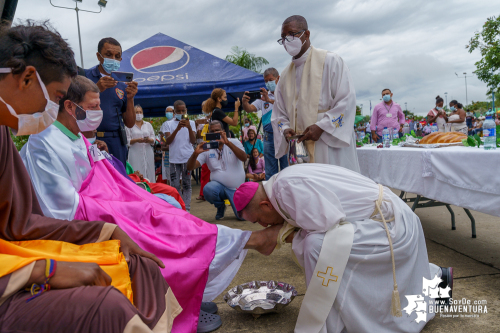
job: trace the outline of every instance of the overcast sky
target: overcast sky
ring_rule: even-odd
[[[363,104],[363,114],[369,114],[370,99],[373,106],[380,102],[382,88],[389,88],[394,92],[394,100],[404,108],[407,101],[409,110],[418,114],[424,114],[435,105],[435,97],[439,94],[444,98],[447,91],[448,101],[455,99],[464,104],[466,99],[464,78],[456,78],[455,71],[462,77],[464,72],[471,74],[481,56],[477,51],[471,54],[464,48],[476,30],[480,30],[487,17],[500,14],[499,1],[483,0],[442,0],[438,1],[390,0],[344,0],[282,1],[191,0],[187,1],[157,0],[108,0],[107,7],[99,14],[80,12],[80,22],[85,68],[98,64],[95,54],[99,38],[111,36],[119,40],[125,50],[159,32],[163,33],[221,58],[230,53],[231,47],[236,45],[265,58],[281,72],[291,59],[284,49],[275,41],[280,38],[281,24],[286,17],[296,14],[303,15],[308,21],[312,44],[317,47],[338,53],[349,66],[356,91],[358,105]],[[50,5],[49,0],[19,0],[15,19],[50,19],[53,25],[72,46],[80,64],[77,27],[75,11],[55,8]],[[468,100],[486,100],[486,85],[475,77],[467,78],[468,88]],[[99,10],[96,0],[82,0],[81,9]],[[55,5],[74,6],[74,0],[51,0]]]

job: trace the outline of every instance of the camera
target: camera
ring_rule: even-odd
[[[203,148],[204,150],[211,149],[218,149],[219,147],[219,142],[215,141],[211,141],[213,142],[208,142],[203,144]]]
[[[261,99],[261,92],[260,90],[258,91],[251,91],[246,94],[246,95],[250,97],[250,101],[248,102],[256,101],[254,100]]]
[[[220,133],[206,133],[205,135],[206,141],[211,141],[220,140],[221,136]]]
[[[181,118],[183,120],[189,120],[188,115],[187,114],[183,114]]]

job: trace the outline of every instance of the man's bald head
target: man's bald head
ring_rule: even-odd
[[[259,184],[259,186],[253,197],[247,205],[242,210],[238,212],[238,215],[246,220],[251,222],[256,224],[256,222],[265,227],[270,225],[281,224],[284,222],[282,217],[274,208],[264,189],[262,184]]]
[[[308,25],[306,19],[302,16],[298,15],[294,15],[289,17],[283,22],[282,26],[295,22],[296,26],[301,30],[308,30]]]

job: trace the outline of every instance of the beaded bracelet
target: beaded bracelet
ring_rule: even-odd
[[[32,284],[31,288],[28,289],[30,292],[32,296],[25,301],[28,302],[42,294],[44,292],[50,290],[50,285],[48,284],[49,280],[55,273],[57,267],[57,263],[55,260],[51,259],[46,259],[45,279],[44,283],[39,285],[35,283]]]

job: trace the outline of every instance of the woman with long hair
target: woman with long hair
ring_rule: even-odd
[[[451,130],[456,132],[460,132],[468,135],[468,127],[466,123],[466,113],[463,109],[463,105],[455,100],[453,100],[449,103],[450,109],[452,112],[448,118],[447,122],[452,124]]]
[[[218,120],[223,124],[223,128],[229,138],[229,125],[233,126],[237,126],[239,114],[238,110],[241,103],[238,97],[235,103],[235,109],[234,113],[233,118],[231,118],[225,114],[222,110],[223,107],[227,106],[228,103],[226,91],[221,88],[217,88],[212,91],[210,98],[209,98],[204,102],[202,110],[205,115],[211,120]]]
[[[252,181],[261,181],[265,179],[265,163],[264,159],[256,148],[252,148],[251,155],[249,159],[248,172],[246,175],[247,178]]]
[[[444,100],[438,95],[436,98],[436,104],[434,108],[430,110],[427,116],[427,120],[429,124],[436,123],[439,131],[442,132],[445,132],[444,125],[447,121],[447,116],[443,108]]]

